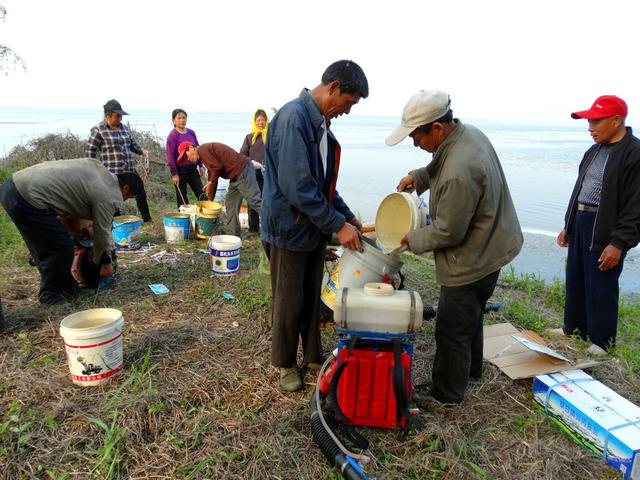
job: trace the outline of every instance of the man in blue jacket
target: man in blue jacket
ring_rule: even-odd
[[[304,366],[311,369],[319,368],[323,358],[319,326],[319,304],[326,243],[334,232],[343,246],[356,250],[361,250],[359,235],[362,226],[337,192],[336,185],[340,160],[340,146],[330,129],[330,120],[344,114],[349,114],[352,107],[368,95],[368,81],[362,69],[351,60],[341,60],[330,65],[323,74],[320,84],[311,90],[303,89],[298,98],[291,101],[281,108],[270,124],[269,137],[266,149],[261,234],[270,259],[272,290],[272,364],[280,369],[280,384],[287,392],[302,389],[302,381],[296,360],[299,338],[302,343]]]

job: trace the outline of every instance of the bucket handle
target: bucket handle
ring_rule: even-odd
[[[411,301],[410,310],[410,316],[409,327],[408,329],[410,333],[414,333],[415,329],[416,311],[416,302],[415,293],[414,291],[410,291],[410,303]]]
[[[346,328],[347,326],[347,303],[348,287],[344,287],[342,290],[341,305],[341,328]]]

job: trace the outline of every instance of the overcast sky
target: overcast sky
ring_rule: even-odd
[[[0,0],[7,10],[7,19],[0,27],[0,43],[12,47],[27,63],[27,72],[15,71],[0,76],[0,106],[67,107],[99,108],[109,98],[117,98],[127,110],[150,109],[170,110],[180,105],[188,111],[227,111],[252,112],[258,107],[278,107],[298,94],[302,87],[315,87],[328,63],[346,57],[360,64],[369,78],[370,94],[352,113],[400,115],[406,100],[419,89],[439,88],[451,94],[455,116],[522,123],[570,123],[569,112],[588,108],[599,94],[615,94],[625,99],[630,107],[629,124],[640,109],[638,14],[637,0],[610,2],[585,0],[383,1],[368,0],[316,1],[297,0],[256,2],[248,0],[174,1],[157,0]]]

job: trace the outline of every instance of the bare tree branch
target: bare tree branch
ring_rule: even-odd
[[[7,46],[0,44],[0,72],[4,72],[7,76],[9,70],[19,68],[26,71],[26,65],[22,58],[18,55],[10,48]],[[0,21],[6,21],[7,12],[6,8],[2,5],[0,5]]]

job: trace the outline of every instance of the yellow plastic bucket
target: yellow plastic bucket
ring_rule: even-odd
[[[198,201],[198,212],[203,213],[215,215],[219,215],[222,209],[222,204],[218,203],[219,202],[204,200],[206,201]]]
[[[382,246],[383,252],[387,253],[392,252],[398,252],[404,249],[401,243],[401,239],[408,233],[413,230],[423,227],[428,224],[429,220],[428,211],[427,207],[420,198],[405,192],[395,192],[386,196],[380,204],[377,210],[375,222],[375,229],[377,236],[378,243]]]
[[[218,223],[219,214],[199,213],[196,216],[196,226],[195,230],[197,238],[206,239],[213,235],[216,227]]]

